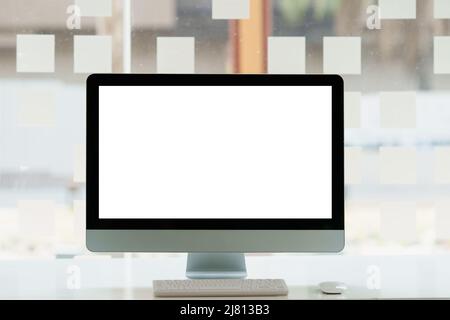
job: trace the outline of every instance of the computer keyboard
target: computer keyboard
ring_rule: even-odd
[[[223,296],[282,296],[288,294],[288,288],[284,280],[280,279],[201,279],[197,280],[153,280],[153,288],[154,296],[159,297],[185,297],[204,296],[202,297],[214,296],[218,297]]]

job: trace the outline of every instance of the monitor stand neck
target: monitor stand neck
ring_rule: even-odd
[[[245,261],[245,257],[243,253],[188,253],[186,273],[186,276],[191,279],[229,279],[234,278],[238,279],[245,278],[247,274]]]

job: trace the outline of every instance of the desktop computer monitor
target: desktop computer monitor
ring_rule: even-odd
[[[192,75],[94,74],[87,78],[87,162],[86,166],[87,246],[93,252],[188,252],[188,277],[241,277],[246,276],[242,253],[249,252],[338,252],[344,247],[344,154],[343,79],[335,75]]]

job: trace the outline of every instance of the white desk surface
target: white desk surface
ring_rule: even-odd
[[[272,256],[247,256],[247,267],[250,278],[282,278],[286,280],[290,290],[288,297],[279,297],[275,299],[370,299],[385,298],[389,299],[418,298],[450,298],[450,255],[421,255],[383,256],[379,255],[363,256],[341,255],[285,255],[280,254]],[[0,260],[0,299],[154,299],[151,287],[153,279],[184,279],[184,274],[186,259],[185,255],[170,257],[161,255],[155,257],[127,259],[95,257],[83,257],[72,259]],[[344,295],[324,295],[318,291],[317,284],[322,281],[344,281],[349,288]]]

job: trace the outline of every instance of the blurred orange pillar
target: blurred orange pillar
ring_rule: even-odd
[[[250,0],[250,15],[249,19],[237,20],[230,21],[230,37],[232,57],[232,73],[266,73],[267,69],[267,38],[271,31],[271,0]]]

